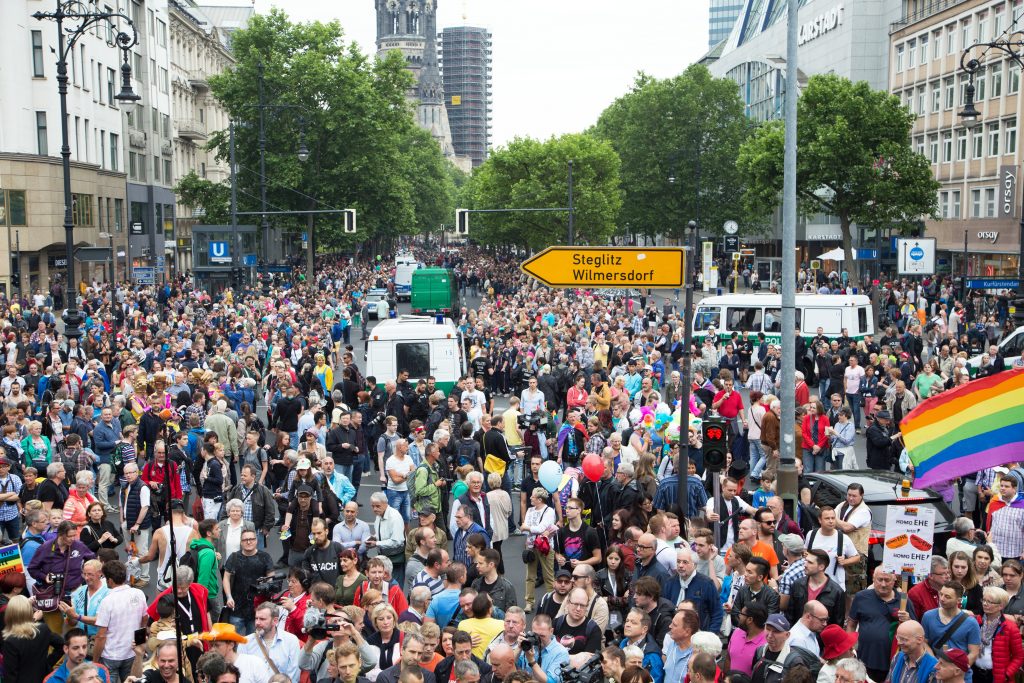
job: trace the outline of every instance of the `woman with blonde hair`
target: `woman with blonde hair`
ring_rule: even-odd
[[[526,512],[520,529],[528,534],[523,559],[527,567],[525,587],[526,613],[531,612],[535,601],[537,572],[538,568],[543,576],[546,591],[551,592],[554,588],[554,554],[552,550],[551,537],[556,529],[556,515],[554,509],[548,504],[549,494],[544,488],[538,486],[530,493],[531,507]]]
[[[488,490],[486,494],[488,504],[491,511],[490,515],[493,533],[491,539],[493,548],[498,551],[500,557],[498,568],[499,573],[504,574],[505,570],[501,548],[503,541],[509,537],[510,531],[508,522],[512,512],[512,501],[509,493],[502,488],[503,476],[497,472],[491,472],[487,477]]]
[[[3,647],[4,683],[38,683],[50,673],[63,655],[63,638],[59,635],[51,632],[43,620],[42,612],[35,610],[29,599],[21,595],[11,597],[4,612]]]
[[[391,604],[383,603],[374,607],[371,612],[371,622],[376,631],[365,638],[368,644],[378,647],[380,651],[378,666],[382,671],[400,662],[400,651],[404,633],[397,628],[398,616]]]
[[[970,557],[964,551],[953,551],[948,557],[952,580],[959,582],[964,587],[964,594],[961,600],[961,608],[967,610],[973,614],[981,614],[982,607],[983,588],[978,581],[973,563]]]
[[[658,483],[654,473],[654,455],[647,453],[641,453],[635,467],[635,478],[639,487],[642,492],[646,492],[652,499],[657,491]]]

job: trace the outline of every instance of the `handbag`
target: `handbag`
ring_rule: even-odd
[[[536,554],[534,549],[528,548],[523,549],[522,560],[525,566],[530,564],[536,560]]]
[[[484,462],[484,470],[488,473],[497,473],[502,476],[504,476],[507,464],[504,460],[492,454],[488,454]]]
[[[71,548],[69,547],[67,553],[67,557],[63,573],[57,577],[54,582],[41,587],[37,585],[34,589],[33,594],[38,609],[43,612],[55,612],[59,607],[60,602],[63,600],[64,584],[71,558]]]
[[[534,540],[533,549],[538,553],[544,556],[549,555],[551,548],[550,541],[547,536],[539,535]]]

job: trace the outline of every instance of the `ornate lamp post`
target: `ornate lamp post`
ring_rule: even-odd
[[[65,337],[78,339],[82,334],[82,316],[78,310],[75,278],[73,204],[71,181],[69,132],[67,102],[68,84],[68,59],[78,40],[91,27],[104,24],[108,26],[108,44],[121,50],[123,57],[121,69],[122,83],[120,92],[114,98],[126,105],[133,105],[142,98],[132,90],[131,81],[130,49],[138,43],[138,36],[133,22],[127,15],[117,12],[100,11],[94,0],[58,0],[54,12],[37,12],[32,16],[37,20],[53,20],[57,22],[58,43],[57,77],[60,106],[64,208],[63,226],[65,231],[67,268],[66,285]],[[120,29],[122,21],[125,25],[125,30]]]

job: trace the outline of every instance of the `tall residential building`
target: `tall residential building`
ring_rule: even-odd
[[[404,57],[407,67],[416,80],[408,95],[410,100],[416,102],[415,118],[418,125],[429,132],[437,142],[445,156],[456,165],[467,171],[472,167],[468,158],[457,155],[452,143],[452,137],[437,52],[436,0],[375,0],[377,28],[377,44],[378,56],[384,56],[388,51],[399,50]]]
[[[462,26],[445,28],[438,37],[441,41],[441,65],[448,116],[455,154],[471,158],[473,167],[483,164],[490,146],[491,96],[491,34],[484,28]]]
[[[230,48],[230,32],[244,26],[254,11],[252,7],[202,7],[193,0],[170,0],[172,105],[174,137],[172,173],[173,185],[193,171],[199,176],[214,182],[227,182],[231,172],[226,162],[217,160],[215,152],[204,147],[210,133],[228,128],[228,114],[210,91],[209,77],[224,72],[235,63]],[[200,216],[193,216],[189,208],[179,204],[176,209],[175,230],[175,257],[178,270],[186,270],[192,267],[192,226],[202,221]]]
[[[27,294],[38,288],[48,290],[66,277],[66,241],[63,226],[65,208],[61,159],[61,120],[56,71],[58,36],[56,22],[31,17],[37,11],[53,11],[55,4],[29,0],[5,0],[0,3],[0,25],[5,27],[0,47],[0,183],[0,289],[10,293],[12,258],[20,241],[20,274],[22,291]],[[126,189],[123,156],[126,142],[122,133],[122,110],[114,97],[120,90],[121,51],[106,42],[112,38],[105,25],[80,37],[68,63],[69,84],[67,97],[75,246],[110,247],[110,237],[99,238],[99,233],[112,233],[115,245],[124,243]],[[77,263],[76,278],[88,281],[111,276],[107,261]],[[115,11],[117,0],[99,0],[97,9]]]
[[[940,220],[925,220],[925,237],[935,238],[939,272],[986,278],[1017,278],[1021,241],[1022,189],[1018,180],[1024,151],[1018,131],[1024,104],[1021,94],[1021,67],[999,50],[971,49],[970,56],[983,60],[984,70],[975,75],[975,105],[981,117],[972,125],[964,125],[958,114],[965,105],[969,77],[961,68],[961,56],[972,44],[1011,39],[1021,26],[1012,26],[1021,4],[1013,0],[953,0],[941,3],[904,0],[902,14],[892,26],[889,66],[890,89],[916,117],[911,133],[912,147],[930,160],[935,178],[940,182],[938,197]]]
[[[169,0],[122,0],[138,29],[140,42],[133,50],[133,74],[135,90],[142,98],[138,105],[125,119],[128,196],[129,258],[132,267],[156,267],[158,276],[169,273],[174,266],[175,240],[174,228],[176,199],[172,189],[173,181],[172,157],[174,150],[174,134],[172,126],[169,26]]]
[[[743,0],[710,0],[709,25],[709,50],[726,39],[727,39],[743,7]]]

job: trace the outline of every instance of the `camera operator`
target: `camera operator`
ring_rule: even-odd
[[[241,549],[229,555],[224,566],[224,582],[225,605],[232,610],[229,621],[241,633],[252,633],[255,629],[255,617],[254,602],[257,595],[259,578],[273,576],[274,562],[272,558],[266,551],[258,549],[257,531],[243,530],[240,539]],[[283,592],[283,582],[279,582],[281,589],[278,593]]]
[[[561,683],[561,666],[569,661],[569,651],[554,639],[554,632],[551,618],[544,614],[536,614],[532,623],[533,631],[524,633],[520,636],[518,649],[517,668],[531,673],[537,683]]]
[[[358,655],[358,665],[354,673],[364,673],[374,668],[379,660],[379,649],[367,643],[360,632],[364,619],[364,610],[355,606],[347,606],[339,609],[331,609],[326,612],[327,638],[321,639],[310,637],[299,654],[299,670],[311,672],[310,678],[315,681],[329,678],[327,653],[333,651],[339,653],[345,652],[350,646]]]

